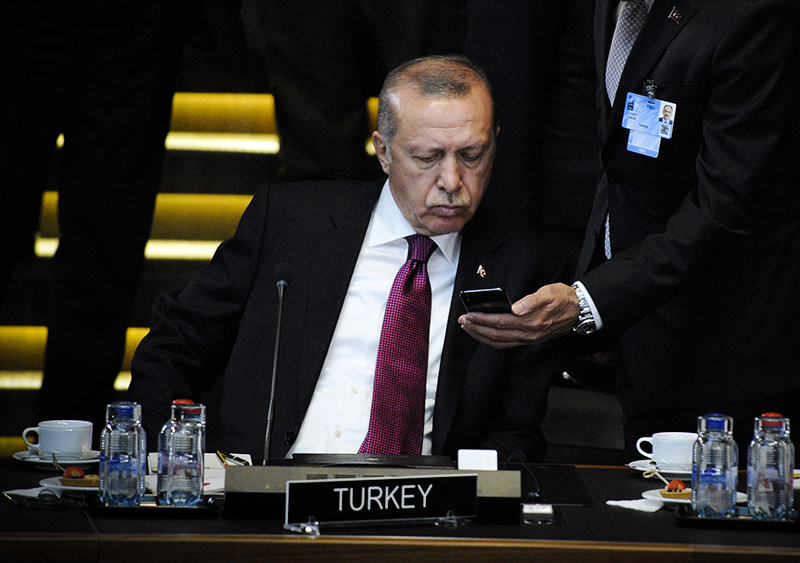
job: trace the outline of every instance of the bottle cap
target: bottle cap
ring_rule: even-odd
[[[760,416],[756,418],[756,426],[765,429],[782,429],[788,427],[788,420],[780,414],[772,412],[770,413],[764,413]]]
[[[107,420],[117,419],[122,420],[141,420],[141,407],[137,402],[123,401],[119,401],[107,405],[106,416]]]
[[[733,419],[727,415],[715,413],[711,413],[703,416],[698,417],[698,432],[731,433],[733,428]]]

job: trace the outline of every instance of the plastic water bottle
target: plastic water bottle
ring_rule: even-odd
[[[159,453],[158,498],[160,504],[180,506],[194,506],[202,501],[204,471],[205,409],[204,405],[175,401],[172,406],[172,417],[164,426],[159,437]]]
[[[101,450],[99,466],[100,494],[102,501],[109,506],[132,506],[139,505],[145,493],[146,457],[146,434],[141,425],[141,407],[138,403],[122,401],[109,404],[106,410],[106,424],[101,434]]]
[[[174,423],[175,414],[173,406],[181,404],[193,404],[193,401],[186,399],[177,399],[172,402],[172,408],[170,417],[161,428],[158,438],[157,449],[158,460],[157,465],[157,497],[160,504],[166,504],[166,493],[168,480],[164,477],[168,475],[168,469],[167,465],[169,458],[169,454],[166,441],[168,436],[172,432],[170,428]]]
[[[738,461],[738,447],[732,437],[733,421],[731,417],[720,414],[709,414],[698,418],[698,437],[693,450],[693,460],[691,504],[697,516],[714,518],[731,516],[735,513]]]
[[[754,419],[754,437],[750,444],[748,454],[748,508],[753,517],[760,519],[784,519],[792,513],[794,497],[793,486],[793,473],[795,453],[793,444],[790,438],[789,420],[777,413],[766,413]]]

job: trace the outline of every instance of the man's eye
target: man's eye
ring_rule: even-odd
[[[418,161],[422,163],[429,164],[435,162],[438,158],[434,155],[430,155],[428,156],[417,156],[414,158]]]

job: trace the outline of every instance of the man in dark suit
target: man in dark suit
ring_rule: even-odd
[[[626,442],[631,450],[636,437],[661,430],[694,430],[697,416],[716,409],[736,418],[735,436],[743,454],[752,434],[752,418],[769,409],[800,420],[800,322],[800,296],[795,287],[800,277],[800,194],[795,166],[800,128],[796,99],[800,78],[800,28],[797,2],[782,0],[705,0],[654,0],[628,57],[612,103],[601,79],[600,96],[603,171],[587,231],[574,289],[562,284],[547,287],[513,305],[517,316],[487,317],[468,315],[460,321],[478,340],[503,347],[538,342],[576,330],[580,346],[599,340],[616,347],[619,397],[626,415]],[[623,127],[630,94],[675,106],[671,138],[662,138],[656,156],[630,151],[631,131]],[[604,77],[619,4],[616,0],[598,0],[595,31],[599,76]]]
[[[270,458],[281,458],[296,453],[356,453],[367,431],[379,335],[392,279],[407,255],[405,237],[416,233],[431,237],[437,246],[428,262],[432,298],[424,432],[421,453],[455,456],[460,448],[497,449],[501,459],[542,459],[545,445],[539,426],[544,414],[548,387],[555,370],[551,350],[528,348],[504,352],[477,343],[458,327],[459,290],[502,286],[515,299],[543,284],[562,279],[560,263],[530,231],[516,228],[491,213],[476,212],[490,177],[497,133],[490,91],[484,76],[463,57],[430,57],[402,65],[388,77],[380,98],[379,126],[372,139],[388,181],[377,183],[339,182],[289,184],[265,187],[256,194],[232,239],[223,243],[208,268],[184,290],[164,297],[156,304],[153,328],[135,353],[129,397],[140,402],[151,447],[173,399],[190,398],[208,406],[208,449],[249,452],[259,457],[263,451],[278,308],[277,280],[291,271],[284,309]],[[535,257],[520,263],[519,256]]]

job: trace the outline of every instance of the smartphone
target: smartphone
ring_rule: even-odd
[[[492,288],[490,289],[484,289],[464,290],[460,292],[461,299],[467,311],[472,312],[497,313],[511,313],[511,302],[503,288]]]

